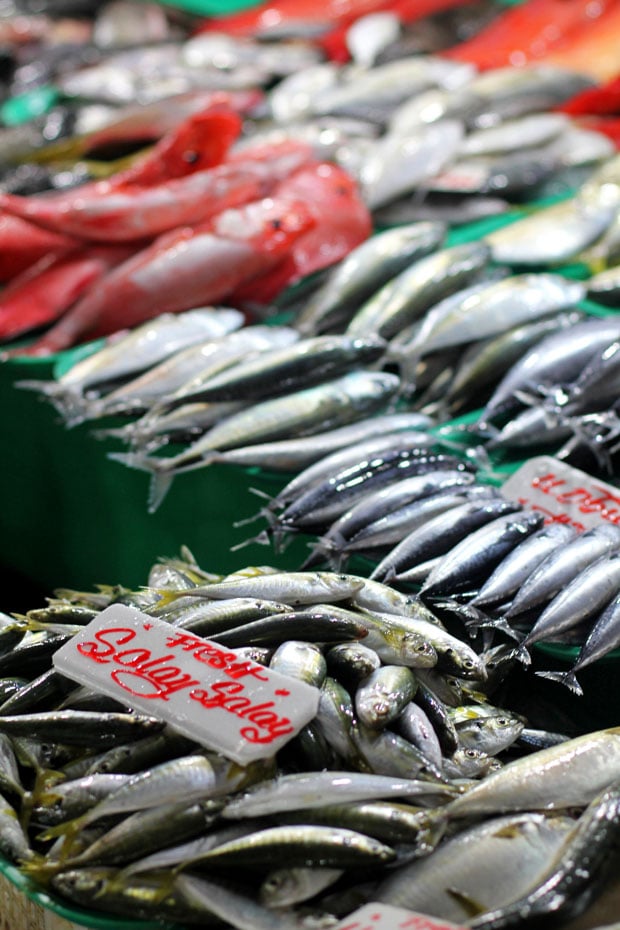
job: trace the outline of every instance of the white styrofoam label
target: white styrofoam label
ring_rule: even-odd
[[[466,930],[461,926],[444,920],[383,903],[371,903],[363,906],[335,926],[334,930]]]
[[[595,478],[550,456],[539,456],[528,461],[515,472],[501,487],[504,495],[544,514],[547,522],[570,523],[579,531],[593,528],[606,522],[620,525],[620,489]]]
[[[206,747],[214,749],[242,764],[272,755],[314,717],[318,708],[319,692],[317,688],[238,656],[235,651],[124,605],[111,605],[55,653],[53,659],[56,669],[65,676],[122,702],[133,709],[165,721],[173,728]]]

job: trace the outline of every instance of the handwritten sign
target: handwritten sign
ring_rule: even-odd
[[[555,522],[570,524],[580,531],[592,528],[606,522],[620,525],[620,489],[595,478],[550,456],[540,456],[529,460],[504,483],[502,490],[506,496],[544,514],[548,523]]]
[[[402,908],[382,903],[370,903],[361,907],[344,920],[337,924],[334,930],[465,930],[460,926],[441,919],[406,910]]]
[[[206,747],[215,749],[242,764],[272,755],[316,715],[319,697],[319,689],[239,656],[236,651],[172,626],[126,605],[112,605],[56,652],[53,659],[56,669],[69,678],[118,700],[132,708],[166,721],[173,728]]]

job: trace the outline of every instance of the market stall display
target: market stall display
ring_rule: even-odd
[[[5,16],[0,192],[2,380],[10,403],[2,461],[10,487],[2,557],[54,591],[47,604],[0,617],[0,868],[20,892],[79,926],[119,926],[338,927],[370,902],[482,929],[580,915],[608,880],[618,834],[617,706],[608,676],[618,648],[617,408],[619,163],[617,4],[461,2],[314,4],[283,0],[213,17],[199,0],[159,5],[118,2],[66,8],[30,10],[25,0],[21,36]]]

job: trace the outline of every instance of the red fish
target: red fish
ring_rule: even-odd
[[[58,254],[74,249],[77,243],[75,239],[57,232],[48,231],[25,220],[6,214],[0,214],[0,281],[5,282],[20,274],[41,258],[51,253]]]
[[[556,45],[545,58],[545,62],[587,75],[600,83],[606,82],[617,76],[620,68],[620,3],[600,3],[603,8],[601,15],[587,23],[585,28],[572,32],[563,43]]]
[[[167,233],[110,272],[95,288],[91,288],[54,326],[26,351],[32,355],[50,354],[82,341],[110,334],[118,330],[137,325],[164,312],[176,312],[220,301],[243,282],[275,265],[314,221],[305,204],[287,199],[269,198],[226,211],[212,221],[195,228],[186,227]]]
[[[78,249],[69,254],[58,257],[45,256],[20,276],[16,277],[0,295],[0,340],[6,341],[53,322],[108,271],[118,263],[128,258],[134,250],[123,246],[98,246]]]
[[[151,149],[124,171],[118,172],[105,181],[95,182],[101,190],[137,186],[151,186],[201,170],[213,167],[223,162],[230,147],[241,132],[241,117],[233,111],[223,109],[209,110],[192,115],[168,133]]]
[[[228,208],[265,196],[277,183],[297,168],[310,160],[312,150],[304,143],[294,144],[287,141],[280,146],[272,145],[272,158],[261,161],[253,160],[251,151],[247,151],[242,158],[150,187],[142,188],[122,187],[103,197],[98,194],[72,197],[59,202],[54,198],[0,194],[0,209],[48,229],[91,241],[122,242],[152,238],[176,227],[200,223]]]
[[[620,115],[620,74],[603,85],[584,89],[557,108],[559,110],[573,116],[592,115]]]
[[[258,279],[253,279],[233,294],[233,302],[238,301],[242,304],[267,304],[285,287],[314,272],[338,262],[372,233],[372,217],[360,196],[356,183],[344,170],[333,164],[317,163],[299,170],[278,186],[275,196],[294,201],[300,200],[307,204],[316,223],[296,240],[290,251],[277,266]]]
[[[544,58],[572,33],[589,30],[595,21],[614,6],[617,0],[528,0],[508,9],[488,26],[472,38],[443,53],[447,57],[472,63],[481,69],[489,69],[511,65],[519,67]]]
[[[344,21],[350,22],[363,15],[382,9],[390,5],[388,0],[318,0],[270,0],[251,9],[234,14],[212,18],[199,27],[198,31],[213,30],[226,32],[231,35],[248,36],[273,36],[310,29],[314,35],[326,31]]]

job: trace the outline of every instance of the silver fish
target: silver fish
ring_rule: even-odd
[[[379,885],[376,899],[451,921],[469,922],[468,902],[475,902],[482,912],[510,901],[531,887],[545,872],[574,824],[573,818],[536,813],[528,813],[494,818],[464,830],[444,843],[429,856],[397,869]]]
[[[331,771],[283,775],[270,782],[266,781],[230,799],[221,815],[227,819],[237,819],[249,816],[262,816],[288,810],[305,810],[324,806],[331,792],[336,793],[339,803],[394,797],[416,797],[428,794],[450,795],[453,791],[449,787],[430,781],[346,771]]]
[[[459,121],[446,119],[432,124],[405,135],[394,131],[386,133],[370,147],[363,160],[357,175],[361,184],[362,195],[370,210],[375,210],[423,185],[426,179],[432,177],[453,159],[462,143],[464,136],[464,127]]]
[[[259,891],[259,901],[268,908],[281,908],[302,902],[314,897],[334,883],[345,873],[343,869],[324,866],[289,866],[274,869],[267,874],[261,884]]]
[[[408,667],[384,665],[370,673],[368,677],[359,683],[354,695],[354,704],[358,717],[362,724],[371,728],[383,728],[396,720],[414,696],[417,685],[413,672]]]
[[[504,614],[505,619],[510,619],[523,613],[548,601],[561,590],[582,570],[602,556],[618,549],[620,545],[620,528],[612,524],[603,524],[592,529],[582,532],[566,545],[555,550],[544,559],[519,589],[508,609]]]
[[[169,488],[175,473],[203,467],[211,461],[210,452],[284,438],[294,433],[298,435],[309,434],[354,421],[387,406],[397,392],[400,382],[398,376],[387,373],[356,371],[321,385],[296,392],[291,395],[263,401],[245,408],[212,427],[203,437],[174,457],[151,457],[136,453],[111,453],[109,457],[124,464],[151,472],[153,476],[149,500],[149,512],[156,510]]]
[[[377,233],[356,248],[331,271],[326,281],[310,299],[296,318],[295,325],[302,334],[320,332],[350,316],[359,306],[389,280],[400,272],[413,261],[433,251],[442,244],[447,231],[445,224],[434,222],[408,224],[398,228]]]
[[[375,332],[388,340],[407,325],[421,317],[426,310],[441,299],[465,286],[487,265],[490,255],[488,247],[482,241],[445,248],[417,261],[386,284],[361,307],[353,318],[347,330],[351,334]]]
[[[620,764],[620,728],[609,728],[588,733],[533,754],[512,761],[471,788],[465,794],[451,802],[444,810],[450,818],[456,818],[511,811],[544,809],[555,810],[585,806],[602,790],[617,781]]]
[[[474,606],[485,606],[506,601],[516,593],[520,587],[544,559],[559,547],[571,541],[576,536],[576,530],[568,525],[553,523],[543,527],[516,547],[498,566],[469,603]]]

